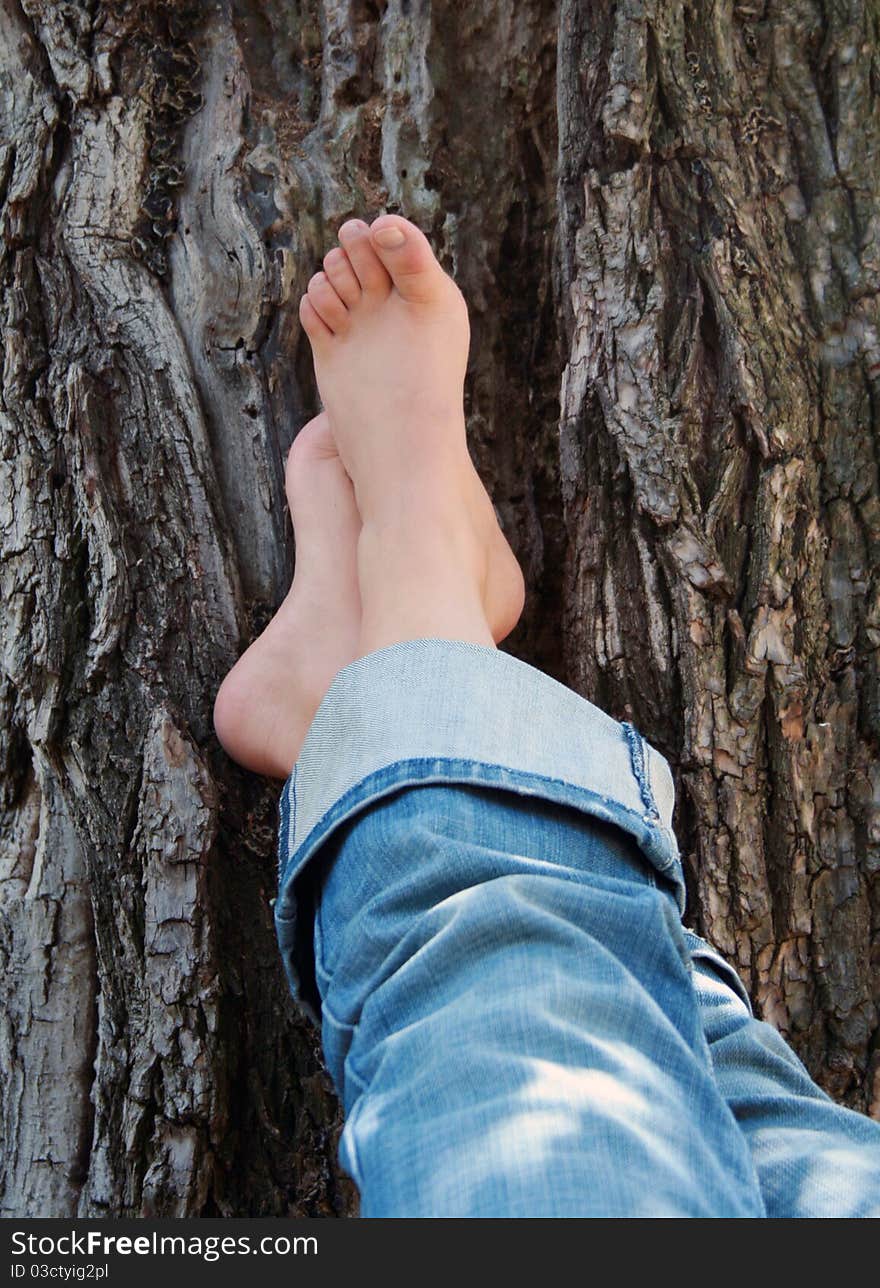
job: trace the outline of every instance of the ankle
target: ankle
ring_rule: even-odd
[[[437,434],[432,443],[432,427],[421,424],[418,440],[387,444],[382,460],[377,453],[369,462],[369,469],[356,471],[353,478],[358,508],[363,522],[392,523],[399,526],[418,525],[419,515],[458,516],[467,505],[473,468],[464,432],[459,436]]]
[[[463,639],[494,647],[494,641],[484,608],[488,558],[484,544],[479,540],[464,509],[454,514],[452,507],[423,508],[418,514],[402,507],[393,513],[364,523],[358,543],[358,563],[361,600],[363,608],[361,652],[367,652],[404,639],[421,638]]]

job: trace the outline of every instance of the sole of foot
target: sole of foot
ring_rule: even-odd
[[[219,742],[233,759],[254,772],[282,780],[290,774],[311,721],[335,674],[359,655],[361,609],[357,571],[357,547],[361,524],[352,485],[339,456],[326,413],[322,413],[299,431],[288,456],[285,482],[296,541],[295,573],[291,589],[273,619],[226,676],[215,698],[214,723]]]
[[[311,342],[318,385],[340,455],[353,484],[363,523],[360,564],[365,623],[360,650],[423,635],[468,639],[489,644],[503,640],[519,620],[524,600],[523,576],[468,452],[463,411],[463,389],[469,342],[467,307],[459,289],[438,263],[424,234],[404,217],[386,214],[371,224],[351,219],[339,231],[340,245],[329,252],[300,303],[300,318]]]

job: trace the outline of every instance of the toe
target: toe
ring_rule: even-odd
[[[289,492],[292,482],[313,462],[319,460],[338,460],[339,456],[328,416],[324,410],[304,424],[296,433],[287,456],[286,465],[286,481]]]
[[[328,278],[339,296],[348,308],[354,307],[360,300],[362,296],[361,286],[345,251],[340,247],[334,247],[324,258],[323,265]]]
[[[425,235],[411,222],[398,215],[383,215],[374,222],[370,230],[370,240],[399,293],[406,299],[421,302],[433,302],[448,293],[452,283],[440,266]]]
[[[339,231],[339,238],[364,293],[375,296],[387,296],[391,286],[391,280],[376,251],[371,243],[370,228],[363,221],[351,220],[342,225]]]
[[[333,338],[333,333],[319,315],[308,295],[303,295],[300,301],[299,310],[299,316],[304,329],[314,349],[322,347]]]
[[[328,542],[335,550],[334,558],[338,561],[347,547],[355,543],[360,527],[360,520],[352,484],[339,456],[328,415],[323,411],[299,429],[289,450],[285,467],[285,488],[297,539],[301,540],[304,530],[324,545]]]
[[[320,271],[312,277],[308,285],[308,297],[321,319],[333,333],[337,334],[346,329],[349,320],[348,310],[324,271]]]

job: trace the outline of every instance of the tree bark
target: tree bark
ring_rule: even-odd
[[[877,872],[880,868],[878,490],[880,18],[870,3],[589,0],[454,3],[442,0],[224,0],[210,6],[166,0],[0,0],[3,361],[0,418],[2,869],[2,1215],[353,1215],[356,1196],[335,1159],[340,1119],[313,1030],[287,997],[272,931],[277,786],[238,771],[220,751],[209,718],[219,680],[284,597],[294,556],[282,485],[284,451],[317,402],[296,303],[343,219],[397,209],[423,226],[470,302],[473,338],[466,402],[473,453],[528,578],[528,610],[508,647],[638,728],[670,758],[678,783],[677,827],[690,884],[690,920],[737,964],[761,1014],[778,1026],[833,1096],[879,1117]]]

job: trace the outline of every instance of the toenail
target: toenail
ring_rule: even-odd
[[[402,246],[406,239],[403,231],[397,226],[392,226],[374,231],[374,237],[377,243],[384,249],[394,249]]]
[[[361,231],[369,227],[364,221],[354,219],[344,222],[339,230],[339,236],[341,237],[343,233],[353,233],[357,231]]]

